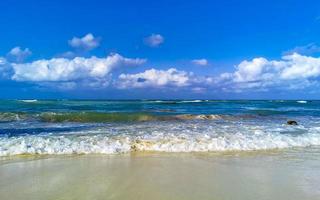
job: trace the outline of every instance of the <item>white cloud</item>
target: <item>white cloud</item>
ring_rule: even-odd
[[[88,51],[93,49],[99,46],[100,44],[100,39],[95,37],[94,36],[93,34],[89,33],[88,34],[82,37],[83,38],[74,37],[70,40],[68,42],[70,46],[76,49],[81,50]]]
[[[6,79],[10,79],[11,73],[12,75],[12,69],[10,61],[9,63],[8,60],[6,58],[2,57],[0,57],[0,78]]]
[[[121,74],[119,77],[118,83],[118,87],[123,88],[135,88],[156,87],[166,87],[170,86],[175,87],[182,87],[190,85],[192,80],[192,74],[188,73],[184,71],[180,71],[174,68],[171,68],[167,70],[162,70],[150,69],[145,71],[141,73],[133,74]]]
[[[256,81],[264,77],[261,76],[265,74],[263,73],[268,70],[268,61],[264,58],[256,58],[251,61],[243,61],[235,68],[237,69],[235,73],[234,74],[234,81],[237,82],[245,82]]]
[[[208,65],[208,63],[207,59],[195,59],[191,61],[193,64],[197,65],[204,66]]]
[[[144,39],[144,43],[149,46],[152,47],[157,47],[163,43],[164,41],[164,37],[162,35],[158,34],[153,34],[149,36]]]
[[[319,53],[320,51],[320,47],[314,43],[312,43],[302,46],[297,46],[294,48],[290,50],[284,52],[284,55],[290,55],[294,53],[296,53],[304,55],[311,55],[315,53]]]
[[[216,83],[225,88],[241,90],[250,89],[268,90],[268,88],[275,87],[278,89],[292,89],[305,88],[318,83],[316,79],[320,77],[320,58],[308,57],[295,53],[291,55],[283,56],[281,60],[268,60],[265,58],[255,58],[250,61],[243,61],[238,65],[233,73],[223,73],[216,79]]]
[[[281,78],[286,80],[293,79],[299,79],[312,78],[319,77],[320,75],[320,58],[309,57],[307,56],[302,56],[298,54],[293,54],[291,55],[285,56],[282,58],[286,61],[285,66],[281,72],[280,77]]]
[[[5,65],[3,64],[7,63],[6,59],[2,57],[0,57],[0,66]]]
[[[134,65],[140,65],[146,61],[143,59],[136,59],[126,58],[118,54],[113,54],[104,58],[90,57],[92,58],[77,57],[73,59],[59,58],[53,58],[49,60],[38,60],[30,63],[16,64],[12,64],[14,73],[11,79],[18,81],[31,81],[35,82],[56,81],[70,81],[86,79],[103,79],[115,68],[123,66]]]
[[[22,48],[18,46],[13,48],[8,52],[7,56],[8,58],[8,59],[14,62],[21,62],[23,61],[33,53],[27,48],[23,49],[20,49]]]
[[[7,60],[5,58],[1,57],[0,58],[0,77],[4,76],[4,74],[7,70]]]

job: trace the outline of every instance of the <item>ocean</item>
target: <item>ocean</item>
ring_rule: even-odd
[[[315,147],[320,145],[320,101],[272,100],[166,100],[111,100],[0,100],[0,157],[30,154],[30,155],[107,154],[123,154],[135,152],[222,152],[271,151],[277,149],[289,149]],[[288,120],[295,120],[299,125],[287,125]]]

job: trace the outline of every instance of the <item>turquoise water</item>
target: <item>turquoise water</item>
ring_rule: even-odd
[[[5,156],[21,154],[56,154],[101,153],[105,154],[124,153],[135,151],[195,152],[218,151],[240,151],[263,150],[315,146],[320,145],[320,101],[225,101],[203,100],[169,100],[165,101],[153,100],[119,101],[53,100],[1,100],[0,105],[0,155]],[[291,126],[286,124],[287,120],[297,120],[298,126]]]

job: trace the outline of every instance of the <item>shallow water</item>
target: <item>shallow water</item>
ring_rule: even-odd
[[[267,150],[301,147],[320,146],[320,101],[224,101],[202,100],[169,100],[165,101],[155,100],[115,101],[57,100],[1,100],[0,105],[0,156],[9,156],[23,154],[48,154],[52,155],[63,154],[113,154],[148,151],[153,152],[215,152],[238,151]],[[296,120],[299,126],[291,126],[286,124],[287,120]]]

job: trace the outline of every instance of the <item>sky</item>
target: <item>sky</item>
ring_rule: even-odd
[[[272,0],[219,0],[192,0],[188,1],[176,0],[149,1],[143,0],[130,1],[126,0],[83,0],[71,1],[1,0],[0,5],[0,98],[7,99],[65,99],[174,99],[178,98],[191,99],[320,99],[320,2],[308,0],[303,1],[289,0],[276,1]]]

